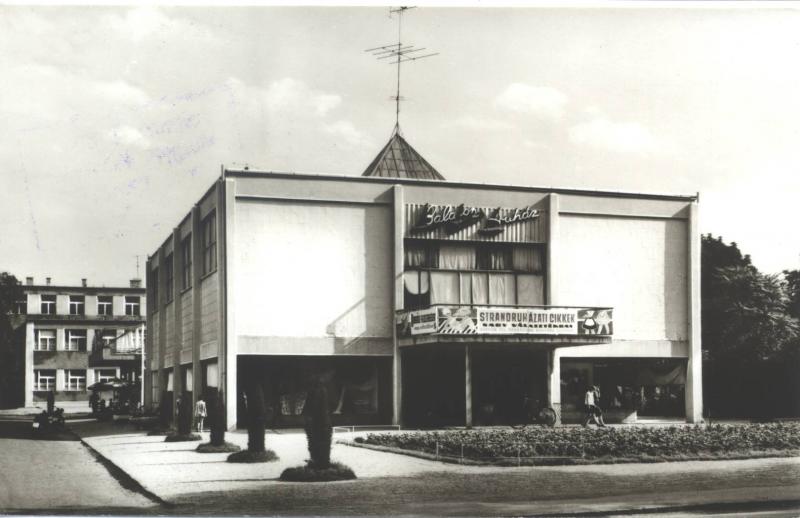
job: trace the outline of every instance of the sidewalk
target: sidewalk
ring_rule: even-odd
[[[178,504],[178,514],[354,514],[402,514],[470,515],[560,513],[633,510],[714,503],[777,502],[800,499],[800,458],[779,458],[733,461],[701,461],[647,464],[532,467],[466,466],[335,444],[331,457],[350,466],[360,478],[356,481],[319,484],[284,483],[276,480],[284,468],[302,465],[307,457],[305,434],[298,432],[267,433],[266,445],[281,457],[277,462],[258,464],[235,464],[224,462],[228,454],[200,454],[193,451],[200,442],[166,443],[163,436],[149,436],[125,426],[86,422],[70,425],[83,441],[163,501]],[[227,441],[246,447],[246,432],[227,433]]]

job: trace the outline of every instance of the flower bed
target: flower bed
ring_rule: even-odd
[[[565,428],[528,427],[520,430],[499,430],[495,429],[455,431],[413,432],[397,434],[369,434],[366,438],[356,441],[364,444],[423,453],[441,458],[460,458],[487,461],[525,458],[604,459],[610,462],[621,459],[644,460],[648,457],[660,460],[683,460],[691,458],[715,458],[762,456],[766,452],[781,454],[800,451],[800,424],[794,423],[782,424],[769,424],[650,427],[612,428],[600,429],[571,427]]]

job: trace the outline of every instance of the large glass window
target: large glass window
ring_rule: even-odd
[[[125,314],[129,316],[140,316],[140,296],[125,296]]]
[[[55,386],[56,374],[55,370],[50,370],[36,369],[34,372],[34,391],[48,391],[55,390]]]
[[[211,211],[202,221],[203,251],[203,275],[207,274],[215,270],[217,266],[216,250],[217,244],[216,217],[215,211]]]
[[[65,350],[70,351],[86,351],[87,331],[84,329],[70,329],[66,331]]]
[[[182,258],[182,289],[186,289],[192,286],[192,242],[191,235],[184,238],[181,244]]]
[[[109,316],[113,315],[113,296],[98,296],[98,307],[97,309],[98,315],[104,315]]]
[[[544,247],[537,245],[522,245],[506,243],[436,243],[407,240],[405,244],[405,271],[404,275],[405,293],[404,308],[409,309],[423,308],[433,304],[488,305],[542,305],[544,301]]]
[[[41,314],[56,314],[56,295],[46,295],[42,294],[41,297]]]
[[[64,371],[65,376],[64,379],[64,390],[69,391],[76,391],[85,390],[86,386],[86,370],[68,369]]]
[[[56,347],[56,330],[52,329],[40,329],[36,331],[36,338],[34,346],[34,350],[39,351],[54,351]]]
[[[167,304],[173,300],[174,288],[174,264],[173,253],[166,256],[164,265],[165,269],[165,295]]]
[[[83,315],[85,307],[85,297],[81,295],[69,295],[69,315]]]

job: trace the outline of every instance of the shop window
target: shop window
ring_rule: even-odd
[[[64,390],[69,391],[76,391],[85,390],[86,386],[86,370],[69,369],[64,371]]]
[[[192,284],[192,241],[191,234],[181,241],[182,261],[182,289],[188,289]]]
[[[56,314],[56,295],[41,295],[41,314]]]
[[[203,219],[201,224],[203,241],[203,276],[215,270],[217,266],[217,243],[216,214],[214,210]]]
[[[69,295],[69,315],[83,315],[85,311],[84,312],[85,297],[83,296]]]
[[[140,296],[125,296],[125,315],[130,316],[140,316]]]
[[[439,249],[439,268],[445,270],[474,270],[477,268],[476,253],[476,247],[472,245],[449,245],[442,244]]]
[[[54,351],[56,347],[56,330],[48,329],[40,329],[36,331],[36,338],[34,346],[34,350],[39,351]]]
[[[98,296],[98,302],[97,311],[98,315],[102,315],[109,316],[113,315],[113,296]]]
[[[117,378],[115,369],[100,369],[95,371],[95,381],[101,383],[108,382],[112,381]]]
[[[44,370],[36,369],[34,372],[34,391],[50,391],[55,390],[55,384],[56,374],[55,370]]]
[[[70,329],[66,331],[65,350],[70,351],[86,351],[87,331],[85,330]]]
[[[174,288],[174,266],[173,253],[166,256],[164,265],[165,271],[165,296],[167,304],[173,300]]]

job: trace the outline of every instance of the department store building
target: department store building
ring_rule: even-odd
[[[700,242],[697,197],[451,182],[445,180],[397,131],[362,176],[311,175],[227,169],[148,259],[146,402],[153,405],[179,394],[196,399],[216,391],[226,399],[229,426],[243,425],[244,376],[257,376],[264,386],[269,426],[300,426],[306,391],[312,380],[321,380],[327,388],[335,425],[399,424],[405,427],[474,426],[520,423],[530,402],[554,407],[563,423],[579,422],[583,415],[583,395],[588,385],[598,385],[608,421],[629,422],[645,419],[702,420],[700,332]]]

